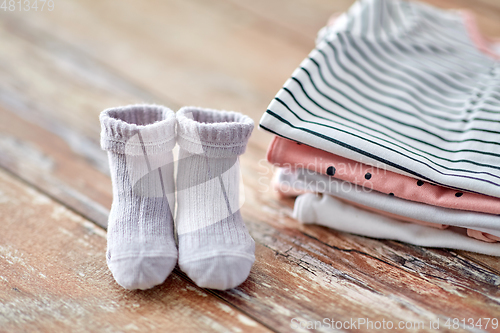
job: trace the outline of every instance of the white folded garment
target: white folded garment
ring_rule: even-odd
[[[463,250],[496,256],[500,256],[500,243],[489,243],[470,238],[459,229],[455,230],[455,228],[442,230],[411,223],[402,222],[374,213],[366,211],[340,201],[329,195],[318,195],[311,193],[305,193],[296,198],[293,216],[303,223],[314,223],[341,231],[374,238],[395,240],[421,246],[443,248],[449,248]]]
[[[496,215],[444,208],[398,198],[344,181],[340,180],[305,169],[300,169],[292,170],[279,168],[277,171],[277,180],[278,184],[289,186],[296,190],[324,193],[368,207],[416,220],[438,224],[442,224],[477,230],[500,237],[500,216]]]

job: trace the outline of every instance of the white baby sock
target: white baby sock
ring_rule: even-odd
[[[177,112],[179,155],[177,181],[177,210],[176,223],[179,246],[179,266],[198,286],[215,289],[224,290],[236,287],[247,278],[255,258],[255,243],[247,231],[239,210],[239,180],[240,174],[238,156],[244,153],[246,145],[254,126],[253,122],[250,118],[239,113],[189,107],[185,107]]]
[[[174,238],[172,212],[175,200],[175,189],[173,175],[173,159],[172,150],[175,144],[175,113],[168,108],[154,105],[133,105],[105,110],[100,114],[101,130],[101,147],[108,152],[113,189],[113,201],[109,217],[107,235],[107,263],[117,283],[127,289],[147,289],[162,283],[174,268],[177,260],[177,251]]]

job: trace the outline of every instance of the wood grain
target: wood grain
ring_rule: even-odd
[[[266,269],[273,271],[274,280],[262,279],[262,283],[273,286],[277,278],[298,297],[304,296],[322,304],[321,309],[325,311],[318,316],[306,312],[302,309],[290,312],[291,317],[300,314],[309,320],[318,320],[329,314],[339,319],[348,320],[354,316],[366,316],[375,320],[387,319],[396,321],[402,318],[412,318],[427,322],[439,317],[441,321],[456,317],[477,318],[484,316],[497,316],[500,312],[499,293],[500,276],[493,270],[471,262],[452,251],[422,248],[391,241],[382,241],[336,232],[320,226],[302,226],[290,217],[291,209],[262,193],[254,198],[248,196],[244,212],[253,237],[264,246],[274,252],[258,262],[254,270],[253,278],[259,275],[260,265],[266,265]],[[278,294],[272,300],[290,297],[281,287],[272,291]],[[267,208],[264,212],[255,210],[259,205]],[[297,293],[301,288],[307,288],[304,292]],[[327,300],[336,300],[333,304]],[[258,202],[247,202],[254,199]],[[345,313],[341,309],[348,309]]]
[[[392,272],[387,275],[393,277],[391,282],[402,286],[410,280],[414,286],[423,284],[424,289],[428,288],[427,284],[442,284],[442,280],[431,277],[437,274],[444,276],[453,272],[458,283],[449,286],[449,291],[440,296],[445,304],[450,301],[460,283],[472,289],[482,287],[482,293],[495,295],[498,288],[498,276],[487,270],[474,272],[463,263],[454,271],[440,267],[436,272],[433,265],[427,265],[426,249],[417,252],[409,246],[398,244],[398,254],[394,255],[391,248],[383,247],[383,242],[338,233],[319,227],[302,227],[289,218],[290,208],[285,201],[276,201],[269,192],[261,194],[262,188],[246,185],[247,203],[244,207],[244,216],[253,236],[258,243],[257,262],[248,280],[238,289],[225,293],[217,293],[219,297],[266,325],[286,332],[291,319],[298,316],[306,320],[320,320],[327,314],[343,319],[350,318],[354,315],[375,320],[381,319],[398,321],[402,318],[410,318],[407,311],[400,307],[401,297],[425,314],[415,318],[429,320],[436,317],[432,313],[440,313],[442,319],[449,317],[450,313],[457,315],[462,313],[453,309],[446,313],[434,312],[436,308],[429,309],[429,304],[420,304],[412,299],[416,296],[401,289],[398,294],[392,285],[386,286],[386,293],[394,295],[395,301],[384,301],[391,303],[390,312],[381,311],[377,314],[371,313],[370,307],[388,295],[378,295],[382,289],[379,285],[369,286],[377,281],[377,273],[385,268]],[[93,193],[88,190],[100,183],[91,180],[101,179],[104,184],[110,187],[109,179],[72,153],[63,140],[31,124],[27,124],[16,116],[4,112],[3,117],[8,120],[9,128],[2,128],[3,133],[15,136],[13,141],[22,142],[16,148],[32,145],[32,151],[20,150],[21,154],[10,156],[10,160],[27,163],[21,168],[15,166],[11,169],[21,173],[25,178],[36,170],[37,160],[32,165],[23,155],[46,156],[40,160],[49,159],[53,162],[46,164],[61,165],[55,170],[70,169],[75,162],[78,172],[66,176],[59,172],[52,173],[45,170],[44,177],[76,187],[81,182],[92,186],[79,187],[78,191]],[[353,287],[351,283],[357,280],[361,274],[369,277],[361,285],[368,288],[364,297],[371,301],[362,309],[349,299],[329,304],[328,299],[342,299],[342,295]],[[403,264],[407,261],[417,261],[431,278],[419,282],[420,271],[409,271]],[[467,301],[483,304],[493,311],[497,309],[484,300],[479,291],[471,295],[463,296]],[[98,203],[110,205],[111,192],[95,189],[101,195],[93,197]],[[244,174],[257,174],[256,170],[248,170],[255,164],[243,163]],[[323,310],[319,312],[310,308],[311,299],[317,300]],[[433,261],[438,261],[451,254],[444,251],[433,256]],[[351,263],[350,271],[345,267],[336,267],[336,261]],[[477,316],[485,314],[479,306],[474,312],[465,314]],[[358,258],[354,260],[349,247],[356,246]],[[372,259],[372,265],[365,266],[364,261],[365,257]],[[63,196],[59,199],[69,205],[71,201]],[[383,266],[371,271],[366,267]],[[339,304],[348,311],[338,311]],[[81,210],[82,214],[88,215],[88,210]],[[324,251],[318,258],[316,251]],[[338,248],[338,254],[330,248]],[[79,206],[70,206],[78,211]],[[311,257],[311,248],[316,249]],[[381,257],[381,246],[385,251]],[[245,156],[252,158],[252,152]],[[355,283],[354,288],[361,287]]]
[[[24,184],[0,171],[0,203],[0,219],[9,221],[0,226],[0,242],[7,250],[0,253],[1,275],[10,282],[0,292],[2,319],[10,331],[56,328],[67,330],[138,330],[153,328],[174,331],[198,330],[225,331],[271,330],[289,332],[292,317],[307,320],[366,318],[372,320],[421,321],[500,316],[500,265],[497,258],[458,251],[427,249],[391,241],[381,241],[342,233],[316,226],[302,226],[290,217],[292,201],[275,199],[268,188],[271,172],[266,172],[265,151],[271,136],[260,131],[255,132],[241,161],[246,197],[242,215],[257,244],[257,260],[248,280],[238,288],[223,293],[199,289],[177,269],[161,287],[142,293],[130,293],[116,286],[104,262],[105,241],[103,231],[88,221],[104,226],[111,199],[111,190],[106,157],[99,147],[98,112],[107,107],[144,101],[166,104],[175,109],[181,105],[194,104],[244,111],[257,121],[277,90],[312,47],[315,33],[333,11],[346,9],[351,1],[261,1],[245,2],[237,0],[120,2],[70,0],[57,3],[54,13],[0,13],[0,165],[28,183]],[[482,29],[491,35],[500,34],[496,13],[459,0],[480,14]],[[441,7],[453,6],[450,0],[435,0]]]
[[[147,291],[125,291],[114,282],[105,262],[105,232],[92,223],[8,175],[0,170],[0,218],[2,222],[0,229],[0,326],[2,331],[43,331],[47,332],[62,331],[160,331],[185,332],[192,331],[215,332],[268,332],[269,330],[224,302],[193,286],[175,274],[170,276],[161,286]]]
[[[301,60],[307,55],[314,45],[315,32],[306,44],[297,44],[291,33],[287,31],[290,38],[279,38],[272,23],[230,3],[222,0],[189,2],[179,0],[157,1],[143,2],[63,1],[53,12],[35,13],[0,13],[0,17],[10,28],[13,33],[26,32],[21,37],[35,42],[45,48],[58,41],[71,45],[82,54],[89,55],[149,91],[167,105],[208,105],[214,108],[240,111],[249,115],[257,122],[276,92]],[[257,136],[253,139],[264,150],[269,140],[268,136]],[[78,112],[74,116],[87,118],[91,114]],[[91,129],[96,127],[87,127],[87,135],[92,135]],[[36,31],[36,37],[28,31]],[[324,23],[317,21],[318,28]],[[269,75],[271,67],[274,74]],[[262,26],[271,27],[264,30]]]
[[[20,117],[0,106],[0,166],[19,176],[24,180],[42,190],[53,198],[79,212],[95,223],[105,228],[107,224],[107,218],[112,198],[111,181],[108,175],[98,170],[92,162],[87,159],[85,155],[74,150],[63,138],[40,127]],[[100,156],[95,156],[94,160],[103,158]]]

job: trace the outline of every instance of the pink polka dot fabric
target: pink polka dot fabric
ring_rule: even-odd
[[[303,144],[275,136],[268,149],[267,158],[270,163],[280,167],[305,168],[319,173],[324,174],[387,194],[404,199],[441,207],[478,212],[493,214],[500,214],[500,198],[474,193],[459,191],[425,182],[417,179],[358,162]]]

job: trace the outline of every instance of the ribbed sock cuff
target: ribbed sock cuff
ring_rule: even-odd
[[[240,113],[229,111],[222,111],[193,107],[183,107],[176,113],[178,128],[177,141],[180,147],[194,154],[200,154],[212,158],[227,158],[243,154],[246,148],[247,143],[254,127],[254,123],[252,119]]]
[[[120,154],[135,155],[142,155],[145,151],[149,154],[157,154],[166,151],[171,151],[175,145],[175,123],[176,125],[175,113],[171,110],[165,107],[157,105],[129,105],[125,106],[107,109],[101,112],[100,116],[101,130],[101,146],[103,150],[116,152]]]

